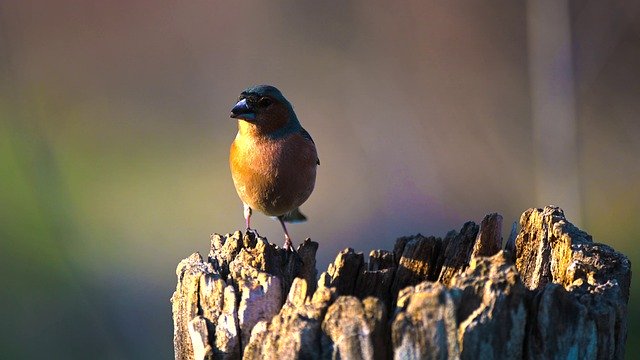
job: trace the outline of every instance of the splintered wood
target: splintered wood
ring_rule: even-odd
[[[510,359],[569,358],[592,359],[620,359],[624,357],[631,265],[627,257],[608,246],[594,242],[590,236],[567,221],[561,209],[549,206],[542,209],[529,209],[522,215],[518,234],[503,250],[502,217],[498,214],[487,215],[479,225],[467,221],[459,231],[452,231],[443,238],[418,235],[399,238],[392,250],[372,250],[368,258],[350,248],[341,251],[327,270],[318,277],[314,262],[318,244],[308,240],[299,246],[297,253],[287,252],[253,234],[212,235],[210,251],[206,259],[196,253],[181,261],[177,269],[178,284],[172,298],[175,359]]]

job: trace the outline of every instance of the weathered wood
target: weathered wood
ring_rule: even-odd
[[[623,357],[627,330],[627,307],[631,277],[631,263],[625,256],[604,244],[594,243],[591,236],[567,221],[562,210],[557,207],[549,206],[542,209],[529,209],[521,216],[520,223],[522,229],[516,240],[516,266],[526,287],[536,292],[530,312],[528,343],[524,351],[528,358],[539,358],[541,354],[565,357],[609,359]],[[555,328],[551,326],[564,322],[574,325]]]
[[[386,349],[379,350],[376,357],[376,345],[382,346],[387,336],[382,330],[386,323],[384,304],[374,298],[367,298],[364,303],[354,296],[340,296],[328,309],[322,324],[322,329],[324,334],[323,351],[331,359],[369,359],[384,358]]]
[[[501,251],[491,257],[473,258],[465,272],[456,276],[452,280],[452,288],[461,291],[461,295],[457,309],[458,323],[458,337],[462,359],[517,359],[522,357],[526,320],[525,288],[519,277],[513,261],[512,255],[508,252]]]
[[[527,210],[520,219],[520,232],[513,231],[502,251],[502,217],[497,214],[487,215],[479,225],[471,222],[441,238],[418,235],[398,238],[392,251],[373,250],[367,262],[362,254],[349,248],[342,251],[316,281],[315,255],[319,244],[306,240],[297,250],[297,255],[283,250],[254,234],[211,235],[211,252],[206,260],[196,253],[180,262],[177,269],[178,283],[173,298],[175,359],[419,359],[444,359],[589,358],[598,359],[623,358],[627,327],[626,319],[631,273],[629,259],[608,246],[592,242],[591,236],[567,222],[562,211],[555,207]]]
[[[357,276],[354,293],[361,299],[372,296],[383,301],[388,309],[391,305],[391,289],[395,274],[396,266],[393,253],[382,250],[375,250],[370,253],[368,263],[362,271]]]
[[[423,281],[436,278],[439,271],[437,267],[437,262],[443,251],[442,240],[434,237],[425,237],[419,234],[411,237],[404,237],[397,240],[394,253],[399,254],[397,268],[392,287],[392,294],[396,294],[405,287],[415,285]],[[395,300],[395,296],[391,297]]]
[[[396,311],[392,325],[392,331],[393,355],[395,359],[456,359],[460,357],[460,352],[457,337],[456,306],[454,298],[451,293],[441,283],[423,282],[413,287],[402,289],[398,297]]]
[[[355,285],[364,263],[364,257],[362,253],[357,253],[351,248],[347,248],[340,252],[333,263],[329,264],[327,271],[320,275],[319,284],[326,287],[335,287],[338,293],[345,295],[350,295],[354,294]]]
[[[456,234],[452,234],[448,236],[450,239],[444,253],[444,262],[439,276],[438,281],[447,286],[449,285],[452,277],[464,270],[468,264],[475,244],[479,229],[478,225],[471,221],[464,224],[460,232]]]
[[[473,247],[471,256],[472,258],[492,256],[502,249],[502,215],[495,213],[493,213],[485,216],[480,225],[479,231]]]
[[[244,359],[323,359],[321,339],[325,336],[320,328],[328,308],[336,298],[335,288],[321,287],[317,289],[312,297],[306,297],[307,285],[306,280],[299,278],[295,280],[288,298],[278,314],[271,319],[260,322],[255,326],[249,343],[245,349]]]
[[[211,235],[211,249],[206,262],[199,253],[195,253],[180,263],[177,270],[178,284],[172,299],[174,318],[174,346],[176,359],[212,358],[231,359],[238,359],[242,357],[244,347],[249,343],[252,331],[259,322],[272,319],[280,310],[294,280],[297,276],[315,277],[315,273],[303,265],[315,265],[315,253],[318,244],[306,240],[298,249],[298,255],[283,250],[252,233],[243,234],[239,231],[231,235],[222,236],[217,234]]]
[[[202,258],[199,253],[194,253],[189,257],[181,261],[178,266],[176,272],[178,279],[176,290],[171,298],[173,315],[174,329],[174,347],[176,359],[194,359],[194,350],[189,329],[189,323],[199,315],[200,287],[200,279],[206,275],[212,274],[213,270],[210,264],[204,263]],[[219,314],[217,311],[212,311],[211,319],[217,321]],[[202,345],[204,347],[209,346],[208,333]]]

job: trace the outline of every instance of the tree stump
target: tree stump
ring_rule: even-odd
[[[206,259],[196,253],[181,261],[177,269],[178,284],[172,298],[175,359],[182,359],[476,359],[556,358],[597,359],[620,359],[624,358],[631,265],[627,257],[608,246],[594,242],[590,236],[567,221],[561,209],[550,206],[541,209],[529,209],[520,217],[520,232],[513,231],[503,250],[501,215],[488,214],[479,226],[471,222],[441,238],[418,235],[399,238],[392,251],[372,250],[367,263],[363,255],[349,248],[340,252],[333,263],[318,278],[314,260],[318,244],[307,239],[294,253],[287,252],[253,234],[211,235],[211,249]]]

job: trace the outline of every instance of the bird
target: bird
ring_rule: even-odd
[[[315,185],[317,167],[320,163],[315,144],[310,134],[301,125],[291,104],[276,87],[269,85],[258,85],[249,87],[242,91],[229,116],[238,120],[238,132],[230,147],[229,163],[234,185],[243,206],[247,232],[252,231],[258,233],[249,225],[254,210],[278,219],[284,232],[284,249],[293,251],[292,242],[285,223],[306,221],[306,217],[298,208],[310,197]]]

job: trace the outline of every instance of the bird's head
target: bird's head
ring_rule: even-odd
[[[270,133],[283,128],[293,126],[299,126],[298,121],[291,105],[277,88],[269,85],[256,85],[248,88],[241,92],[238,101],[231,111],[230,117],[243,121],[255,126],[259,132]]]

